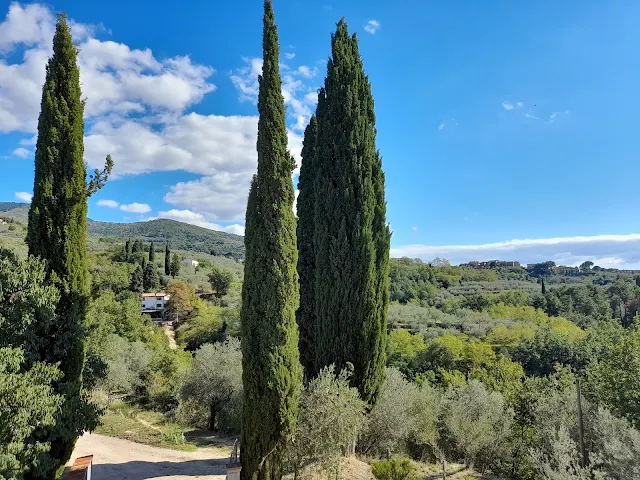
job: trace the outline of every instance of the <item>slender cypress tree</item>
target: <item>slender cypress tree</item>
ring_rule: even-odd
[[[130,291],[137,293],[142,293],[144,290],[144,274],[142,268],[138,264],[135,269],[130,276],[130,288],[129,286]]]
[[[150,244],[149,249],[149,261],[150,263],[154,263],[155,261],[155,250],[153,240]]]
[[[165,274],[166,275],[170,275],[171,271],[171,266],[170,253],[169,246],[168,241],[165,246],[164,270]]]
[[[317,121],[314,114],[305,130],[301,155],[302,159],[298,186],[299,194],[297,204],[298,223],[297,221],[298,262],[297,266],[300,288],[300,305],[296,314],[300,334],[299,349],[301,362],[306,380],[312,378],[315,373],[314,335],[315,329],[315,251],[313,242],[315,217],[314,213],[315,207],[314,185],[315,179],[315,156],[317,129]]]
[[[127,261],[128,262],[131,255],[131,244],[130,240],[127,240],[125,244],[125,261]]]
[[[545,278],[541,277],[541,293],[544,295],[546,292],[545,284],[544,283],[544,279]]]
[[[245,278],[243,283],[241,316],[244,396],[241,446],[242,480],[279,480],[282,476],[282,455],[286,442],[296,423],[302,376],[298,350],[298,331],[295,314],[299,301],[298,279],[297,270],[296,223],[293,211],[294,194],[291,176],[294,166],[294,161],[287,149],[284,102],[281,90],[278,36],[271,0],[265,0],[264,7],[263,56],[263,72],[259,79],[258,109],[259,113],[257,146],[258,166],[250,188],[246,216],[245,251]]]
[[[77,438],[85,430],[97,426],[97,411],[87,400],[82,389],[82,373],[85,361],[84,325],[89,301],[89,281],[86,260],[86,237],[87,197],[94,193],[104,185],[113,164],[109,155],[104,172],[96,171],[88,186],[83,154],[83,141],[84,127],[79,72],[76,61],[77,51],[73,44],[65,14],[60,14],[58,18],[53,44],[53,55],[47,64],[38,127],[35,161],[34,196],[30,207],[27,240],[30,255],[41,257],[46,262],[48,278],[59,288],[61,294],[55,322],[36,322],[31,326],[33,335],[38,341],[27,354],[29,361],[59,362],[64,377],[54,384],[55,392],[63,396],[63,404],[55,415],[55,427],[40,427],[34,435],[39,440],[51,443],[51,449],[35,467],[27,474],[27,478],[51,479],[58,476],[71,455]]]
[[[376,133],[374,107],[369,81],[364,72],[355,35],[349,36],[346,22],[342,19],[332,37],[332,56],[329,61],[325,85],[319,100],[317,115],[318,126],[316,159],[314,248],[315,254],[316,370],[333,363],[339,371],[350,363],[354,366],[353,385],[357,386],[363,398],[372,404],[376,401],[385,377],[390,231],[386,224],[386,204],[384,198],[384,174],[375,142]]]

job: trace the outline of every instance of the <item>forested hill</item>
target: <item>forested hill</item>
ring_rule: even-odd
[[[89,236],[98,237],[112,237],[119,240],[124,241],[130,238],[136,238],[148,242],[153,241],[157,244],[169,241],[172,249],[208,253],[216,255],[232,256],[236,258],[244,258],[244,240],[242,236],[212,230],[168,219],[159,219],[144,222],[126,223],[116,223],[88,220],[87,226]],[[28,214],[29,204],[12,202],[0,202],[0,216],[13,218],[22,222],[26,222]]]

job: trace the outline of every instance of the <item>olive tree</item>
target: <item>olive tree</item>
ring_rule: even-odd
[[[288,469],[294,472],[294,478],[298,478],[301,471],[306,465],[313,464],[318,468],[328,472],[336,470],[343,455],[353,443],[363,426],[366,404],[360,397],[357,389],[350,386],[350,371],[344,370],[336,375],[332,365],[320,371],[319,375],[310,382],[302,394],[298,424],[286,451],[286,458]]]
[[[209,430],[237,430],[240,423],[241,402],[243,389],[242,384],[242,357],[239,340],[235,338],[230,338],[223,343],[206,344],[196,351],[191,369],[187,375],[181,390],[181,400],[188,402],[193,402],[201,407],[208,409],[208,422]]]

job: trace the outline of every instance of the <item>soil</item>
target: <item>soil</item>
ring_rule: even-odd
[[[144,480],[148,479],[161,480],[192,480],[196,479],[213,480],[224,480],[226,476],[226,465],[228,461],[228,454],[222,457],[222,452],[218,449],[201,448],[194,452],[185,452],[154,447],[121,439],[94,434],[84,434],[78,441],[72,457],[72,461],[81,456],[93,455],[92,480]]]

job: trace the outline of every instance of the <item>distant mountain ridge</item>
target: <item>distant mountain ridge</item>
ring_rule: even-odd
[[[170,247],[175,250],[184,250],[238,258],[244,258],[244,237],[237,235],[213,230],[169,219],[158,219],[144,222],[126,223],[117,223],[96,221],[88,219],[87,226],[89,236],[112,237],[124,242],[130,238],[138,238],[146,242],[153,241],[159,245],[169,241]],[[29,204],[14,202],[0,202],[0,217],[10,217],[22,222],[26,222],[28,217]]]

